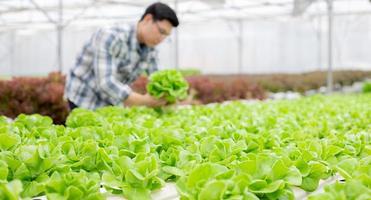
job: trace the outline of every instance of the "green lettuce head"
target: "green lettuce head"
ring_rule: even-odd
[[[187,92],[189,87],[187,82],[179,71],[171,69],[167,70],[163,70],[153,73],[149,78],[149,82],[147,85],[147,90],[151,96],[153,96],[156,98],[165,98],[169,103],[173,103],[177,100],[181,100],[186,98],[188,94]]]

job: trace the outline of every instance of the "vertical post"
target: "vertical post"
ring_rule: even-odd
[[[328,8],[328,63],[327,82],[327,92],[330,93],[333,91],[333,0],[327,0]]]
[[[322,62],[322,29],[323,31],[322,26],[322,18],[320,14],[317,18],[317,41],[318,47],[317,62],[318,68],[321,69],[323,65]]]
[[[175,29],[174,38],[175,42],[174,47],[175,51],[174,51],[175,53],[175,57],[174,55],[175,62],[174,62],[176,70],[177,69],[179,69],[179,35],[178,28]],[[175,11],[177,15],[179,15],[178,12],[179,8],[178,10],[178,0],[175,0]]]
[[[15,39],[17,32],[16,30],[12,30],[11,32],[10,41],[11,39],[10,46],[10,74],[11,76],[15,76],[13,68],[14,69],[16,69],[15,62],[16,58],[15,60],[15,53],[16,41],[16,37]]]
[[[238,22],[238,53],[238,73],[242,73],[243,67],[243,36],[244,32],[243,19],[239,19]]]
[[[59,0],[59,7],[58,14],[59,16],[58,21],[56,25],[57,31],[57,51],[58,67],[58,71],[62,72],[63,70],[63,0]]]

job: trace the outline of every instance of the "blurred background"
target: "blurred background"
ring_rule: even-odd
[[[332,37],[333,51],[332,56],[334,69],[350,69],[371,70],[371,57],[369,51],[371,44],[371,5],[370,0],[213,0],[162,0],[176,10],[182,24],[160,47],[160,61],[163,68],[197,69],[204,73],[220,74],[251,73],[297,73],[318,70],[327,70],[329,61],[329,4],[333,5]],[[145,0],[1,0],[0,5],[0,58],[1,76],[24,75],[42,75],[52,71],[60,71],[65,72],[74,65],[75,59],[83,44],[97,28],[113,24],[136,23],[148,5],[157,1]]]
[[[202,103],[220,102],[239,99],[294,98],[299,96],[333,92],[350,93],[371,90],[371,53],[371,0],[161,0],[176,10],[181,24],[159,47],[160,69],[176,68],[183,72],[191,86],[190,95]],[[63,95],[65,75],[74,64],[77,56],[83,45],[96,29],[117,24],[137,23],[147,6],[157,1],[145,0],[0,0],[0,113],[13,118],[20,113],[39,113],[52,116],[54,120],[62,122],[68,113]],[[147,77],[141,77],[132,86],[137,92],[146,93]]]

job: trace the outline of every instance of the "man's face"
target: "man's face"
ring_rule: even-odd
[[[144,20],[145,21],[144,25],[145,23],[144,29],[142,33],[143,41],[148,47],[153,47],[157,45],[162,42],[165,38],[171,34],[172,29],[172,25],[169,21],[165,20],[157,21],[153,20],[152,16],[151,15],[147,15]]]

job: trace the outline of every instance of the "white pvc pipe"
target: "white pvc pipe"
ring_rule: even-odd
[[[327,82],[327,92],[330,93],[333,91],[333,0],[327,0],[328,8],[328,63]]]
[[[58,71],[62,72],[63,70],[63,4],[62,0],[59,0],[58,14],[59,16],[58,23],[56,24],[57,30],[57,51],[58,67]]]
[[[239,19],[238,24],[238,73],[242,73],[243,67],[243,42],[244,28],[243,19]]]
[[[175,67],[175,69],[179,69],[179,35],[178,28],[175,29],[174,38],[175,42],[174,46],[175,52],[174,50],[175,56],[174,54],[175,63],[174,61]],[[175,11],[178,16],[178,0],[175,0]]]

